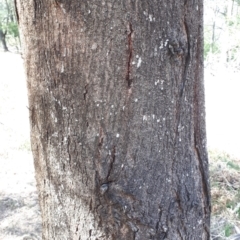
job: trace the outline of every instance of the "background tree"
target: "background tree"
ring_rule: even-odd
[[[22,34],[29,95],[32,146],[43,221],[43,239],[209,239],[210,203],[208,177],[208,161],[206,147],[203,78],[203,70],[202,1],[150,1],[66,1],[46,0],[38,1],[17,0],[17,8]]]
[[[238,71],[240,67],[239,57],[240,35],[239,37],[240,15],[239,10],[240,0],[225,0],[220,2],[212,0],[210,1],[205,1],[205,39],[204,52],[206,64],[211,65],[222,64],[221,68],[224,67],[232,68],[233,71]]]
[[[2,44],[4,51],[9,51],[9,49],[8,44],[12,47],[17,48],[18,51],[20,47],[20,41],[19,36],[18,27],[15,14],[14,5],[13,0],[0,0],[0,40]]]

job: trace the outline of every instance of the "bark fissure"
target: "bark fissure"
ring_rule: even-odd
[[[181,231],[178,229],[178,233],[180,237],[180,240],[185,240],[185,239],[182,235]]]
[[[38,5],[36,0],[33,0],[34,10],[34,16],[33,23],[36,23],[37,13],[38,9]]]
[[[184,53],[185,57],[184,68],[182,76],[181,83],[180,91],[178,103],[176,109],[176,123],[175,138],[174,145],[176,146],[177,141],[179,136],[179,128],[181,121],[181,113],[182,107],[183,95],[186,83],[188,79],[188,71],[190,66],[191,58],[191,47],[190,40],[191,42],[190,35],[188,26],[186,18],[185,20],[184,18],[184,26],[187,37],[187,49],[183,50],[185,51]]]
[[[203,189],[204,196],[205,196],[207,201],[207,205],[208,207],[210,203],[209,194],[208,179],[207,179],[203,164],[203,159],[202,161],[201,155],[196,138],[196,134],[194,137],[194,139],[195,143],[194,141],[195,150],[197,158],[199,165],[198,163],[199,167],[199,170],[201,174],[202,185]],[[207,214],[208,212],[206,208],[204,208],[205,213]]]
[[[111,174],[113,170],[113,166],[115,162],[116,154],[116,148],[114,145],[111,153],[111,158],[108,171],[106,179],[107,179],[108,183],[113,181],[113,179],[110,179]]]
[[[190,65],[191,56],[191,52],[190,37],[188,25],[186,19],[184,21],[185,30],[187,35],[187,51],[185,60],[185,64],[183,73],[182,84],[180,92],[180,97],[181,99],[185,88],[185,85],[187,81],[188,70]]]
[[[197,156],[197,157],[199,164],[199,169],[201,176],[202,185],[203,191],[203,198],[206,198],[206,202],[204,203],[204,207],[203,209],[206,216],[207,216],[211,213],[209,213],[210,202],[209,187],[208,183],[208,179],[205,172],[202,158],[201,157],[200,151],[197,145],[196,139],[196,135],[195,138],[195,149]],[[210,239],[210,230],[208,226],[204,222],[204,228],[206,233],[208,237],[207,239]]]
[[[133,24],[129,23],[129,27],[128,42],[128,54],[127,71],[126,79],[128,86],[128,88],[131,88],[133,78],[132,80],[132,72],[131,74],[132,68],[133,51],[133,41],[132,37],[133,31],[132,25]]]
[[[67,150],[69,158],[69,163],[71,166],[71,156],[70,147],[71,141],[69,136],[67,139]]]
[[[88,84],[86,84],[84,88],[84,99],[86,102],[86,98],[88,91]]]

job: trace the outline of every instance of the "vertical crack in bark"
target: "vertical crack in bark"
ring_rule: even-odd
[[[60,5],[60,3],[56,0],[54,2],[55,6],[61,8]]]
[[[73,234],[78,235],[78,230],[79,230],[78,226],[76,226],[75,233]]]
[[[91,212],[93,208],[92,206],[93,202],[92,204],[92,197],[90,200],[89,209],[90,213]]]
[[[195,150],[199,164],[199,168],[201,175],[203,191],[204,191],[204,195],[206,196],[207,203],[206,201],[207,208],[210,204],[209,189],[208,183],[208,179],[206,175],[206,173],[204,169],[203,161],[201,157],[200,151],[198,146],[197,141],[196,133],[194,133],[194,144]],[[206,214],[208,214],[207,210],[204,207],[205,213]]]
[[[184,239],[180,230],[179,231],[179,227],[177,230],[178,234],[181,239],[179,240],[184,240]]]
[[[108,182],[111,182],[110,178],[109,180],[112,171],[113,169],[113,165],[115,161],[116,149],[116,148],[114,145],[111,153],[111,161],[109,165],[108,173],[106,178]]]
[[[204,208],[205,217],[206,215],[207,217],[210,213],[209,214],[210,201],[210,197],[209,193],[210,191],[208,183],[208,179],[206,175],[206,173],[204,169],[203,161],[201,157],[200,151],[197,144],[196,134],[194,134],[194,140],[195,150],[199,164],[199,169],[201,176],[202,183],[202,187],[204,194],[204,195],[206,198],[206,202]],[[209,239],[210,237],[210,230],[206,224],[204,224],[204,228],[206,233],[208,236]]]
[[[36,17],[37,13],[38,6],[36,0],[33,0],[34,6],[34,21],[33,19],[34,23],[36,23],[36,19],[37,15]]]
[[[103,137],[101,137],[99,141],[98,147],[101,148],[103,144]]]
[[[70,146],[70,137],[68,137],[67,142],[67,150],[69,157],[69,162],[71,166],[71,159]]]
[[[35,115],[35,110],[34,105],[31,109],[29,108],[28,107],[31,121],[31,127],[33,128],[36,124],[36,119],[37,119]]]
[[[44,53],[45,61],[48,72],[48,76],[50,80],[52,80],[53,83],[55,88],[57,87],[57,84],[56,79],[55,79],[53,74],[52,73],[49,61],[48,62],[49,58],[47,52],[48,51],[44,51]]]
[[[190,57],[191,57],[190,53],[191,49],[190,42],[190,37],[188,25],[186,21],[186,18],[184,21],[185,30],[187,35],[187,54],[185,60],[185,65],[183,73],[182,84],[182,86],[180,92],[180,98],[182,97],[185,86],[187,79],[187,73],[190,63]]]
[[[178,128],[181,120],[181,108],[182,98],[185,87],[185,86],[187,79],[187,75],[190,64],[191,56],[190,51],[191,53],[190,37],[188,25],[186,19],[184,19],[184,25],[187,36],[187,52],[185,57],[185,61],[183,73],[182,78],[182,85],[180,91],[180,97],[178,105],[177,103],[176,114],[176,123],[175,138],[174,145],[176,145],[179,134]]]
[[[207,171],[208,171],[204,165],[204,160],[202,157],[202,150],[204,151],[200,142],[198,139],[197,132],[199,135],[199,131],[201,131],[201,124],[198,124],[199,119],[200,115],[199,110],[199,104],[198,100],[200,99],[198,88],[198,82],[195,83],[194,96],[195,103],[194,109],[195,107],[194,122],[194,148],[198,163],[199,170],[201,177],[202,186],[203,198],[203,206],[205,217],[209,217],[211,209],[210,208],[211,204],[210,199],[210,189],[208,181],[208,176]],[[207,224],[208,223],[204,224],[204,228],[208,237],[209,239],[210,237],[210,230],[207,225]],[[201,139],[201,135],[200,135],[200,139]]]
[[[48,144],[49,138],[49,133],[47,128],[46,133],[46,141]]]
[[[128,84],[128,88],[131,88],[132,83],[131,72],[132,64],[131,64],[133,56],[133,45],[132,47],[133,43],[132,36],[133,32],[132,25],[133,24],[129,23],[129,27],[128,42],[128,58],[127,71],[126,80]]]
[[[86,84],[84,88],[85,92],[84,90],[84,99],[86,102],[86,98],[88,91],[87,86],[88,88],[88,84]]]

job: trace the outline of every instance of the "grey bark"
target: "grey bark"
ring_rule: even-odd
[[[37,0],[32,1],[18,0],[17,6],[25,59],[29,96],[32,148],[43,221],[43,239],[124,239],[128,240],[161,239],[209,239],[210,205],[208,170],[208,160],[206,148],[203,73],[203,5],[202,0],[192,1],[188,0],[140,1],[121,0],[117,1]]]

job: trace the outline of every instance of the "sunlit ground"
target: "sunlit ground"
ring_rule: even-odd
[[[4,53],[0,52],[0,239],[9,240],[38,239],[41,229],[40,214],[34,177],[34,173],[32,157],[30,150],[29,133],[29,127],[27,101],[27,93],[21,56],[10,53]]]
[[[240,72],[235,72],[220,65],[219,65],[212,69],[210,67],[205,70],[205,81],[206,103],[206,109],[207,135],[208,145],[211,149],[216,148],[219,150],[224,151],[237,157],[240,158],[240,140],[239,142],[240,134]]]

